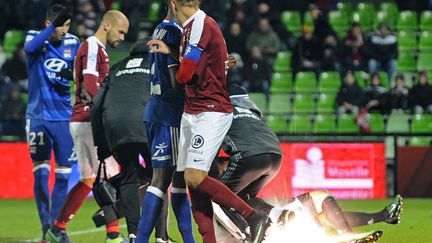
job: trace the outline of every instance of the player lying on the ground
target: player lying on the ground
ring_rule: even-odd
[[[280,223],[281,217],[287,222],[292,215],[289,211],[273,206],[256,196],[261,189],[276,175],[280,167],[281,155],[279,143],[275,134],[265,124],[261,119],[262,113],[253,101],[251,101],[245,89],[237,85],[230,85],[229,89],[231,101],[234,107],[234,117],[233,122],[223,142],[222,147],[229,156],[229,162],[221,175],[216,177],[248,203],[256,209],[268,213],[273,222]],[[355,212],[343,212],[332,195],[325,191],[316,191],[298,196],[298,201],[323,225],[331,226],[336,229],[338,233],[350,233],[354,227],[380,222],[385,222],[394,224],[398,223],[403,199],[398,195],[392,203],[380,212],[371,214]],[[229,217],[233,219],[240,228],[246,228],[247,225],[242,218],[228,210],[223,209]]]

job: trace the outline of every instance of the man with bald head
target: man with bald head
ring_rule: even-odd
[[[68,223],[73,217],[81,206],[83,201],[91,190],[96,177],[99,164],[97,150],[94,145],[90,119],[93,99],[99,89],[100,85],[108,74],[109,70],[109,58],[104,47],[108,44],[113,49],[123,42],[129,27],[129,22],[126,16],[118,10],[110,10],[104,14],[102,21],[96,33],[83,42],[76,54],[74,68],[75,76],[76,100],[70,121],[70,131],[73,139],[80,172],[80,181],[72,188],[67,197],[54,224],[47,233],[47,239],[54,243],[70,242],[65,231]],[[113,243],[127,242],[119,232],[119,222],[116,220],[106,226],[107,232],[106,242]],[[115,160],[111,157],[105,159],[108,176],[118,174],[118,166]]]

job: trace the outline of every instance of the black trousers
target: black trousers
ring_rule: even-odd
[[[139,162],[139,154],[143,157],[147,165],[151,165],[151,159],[147,143],[128,143],[120,145],[116,150],[115,153],[117,160],[121,167],[121,171],[120,198],[122,202],[122,209],[125,215],[129,235],[130,234],[137,234],[137,228],[140,217],[140,208],[139,191],[140,181],[151,179],[152,168],[149,166],[144,169]]]
[[[239,162],[230,162],[225,172],[219,178],[220,181],[237,194],[244,200],[255,197],[261,189],[275,177],[280,168],[282,157],[278,154],[266,153],[268,154],[261,154],[248,157],[238,161]]]

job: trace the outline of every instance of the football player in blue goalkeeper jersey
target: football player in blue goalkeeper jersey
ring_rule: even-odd
[[[45,241],[45,234],[50,225],[55,219],[67,193],[68,181],[71,171],[71,164],[75,162],[73,154],[73,142],[69,130],[69,121],[72,110],[69,88],[70,78],[61,77],[65,70],[73,68],[74,57],[80,43],[77,37],[69,34],[71,14],[70,10],[61,5],[56,4],[49,7],[46,14],[45,29],[38,31],[31,30],[27,33],[25,41],[25,49],[28,75],[29,79],[29,98],[26,115],[27,121],[26,129],[28,145],[33,163],[34,185],[34,195],[42,227],[43,234],[42,241]],[[48,184],[51,154],[53,150],[56,163],[54,188],[50,199]]]
[[[177,145],[179,138],[179,128],[184,106],[184,90],[176,84],[175,75],[179,65],[179,62],[169,55],[152,53],[149,57],[149,62],[151,69],[150,77],[151,87],[151,97],[147,103],[144,116],[151,150],[153,170],[153,179],[145,194],[142,204],[142,213],[138,228],[137,242],[143,242],[147,243],[156,221],[160,213],[164,196],[172,180],[171,197],[171,203],[177,219],[179,230],[185,243],[191,243],[195,242],[193,238],[190,207],[183,174],[175,172],[177,161]],[[166,18],[156,27],[152,38],[163,41],[173,48],[178,48],[182,37],[182,31],[180,26],[176,24],[173,18],[173,13],[168,3],[168,13]]]

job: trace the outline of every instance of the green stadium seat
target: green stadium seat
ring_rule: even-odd
[[[340,35],[340,34],[344,35],[349,28],[349,24],[348,15],[347,16],[344,12],[338,11],[330,11],[329,14],[328,19],[329,17],[329,22],[333,28],[338,34],[340,38],[341,38],[345,37]]]
[[[409,30],[402,30],[398,31],[398,38],[399,50],[404,51],[414,51],[417,47],[417,40],[415,31]]]
[[[403,11],[399,13],[399,15],[397,24],[397,28],[400,32],[400,30],[416,30],[417,28],[417,13],[414,11]]]
[[[270,102],[268,112],[272,114],[275,113],[286,113],[290,112],[290,95],[287,93],[273,93],[270,98]]]
[[[356,9],[359,11],[372,13],[375,12],[375,8],[373,3],[365,2],[359,2],[357,5]]]
[[[369,81],[369,74],[365,72],[361,71],[355,71],[354,74],[356,80],[360,87],[364,88],[368,85]]]
[[[378,11],[375,20],[375,26],[376,26],[381,23],[386,23],[390,28],[391,29],[395,29],[396,25],[396,16],[392,15],[385,11]]]
[[[287,131],[287,123],[285,115],[278,115],[274,114],[276,115],[270,115],[266,116],[266,124],[276,133],[283,133]]]
[[[388,81],[388,76],[386,72],[384,71],[379,71],[378,74],[379,72],[379,76],[381,81],[381,85],[387,89],[388,90],[390,89],[390,85]]]
[[[290,119],[288,126],[288,131],[292,133],[297,133],[297,132],[301,133],[306,132],[312,132],[312,125],[311,120],[309,115],[301,115],[295,114],[291,116]]]
[[[335,107],[336,94],[334,93],[321,93],[318,98],[317,105],[317,113],[332,113],[335,111]]]
[[[290,52],[278,52],[274,64],[274,71],[279,72],[286,72],[291,70],[291,56],[292,56]]]
[[[393,19],[396,19],[398,16],[399,10],[397,4],[393,2],[382,2],[379,7],[380,11],[384,11],[384,12],[388,13],[388,15],[392,16]]]
[[[341,85],[341,83],[340,76],[338,72],[322,72],[320,75],[319,83],[318,84],[318,88],[320,92],[328,92],[337,93]]]
[[[272,79],[271,86],[270,88],[272,93],[279,92],[291,92],[293,89],[292,75],[289,71],[288,73],[286,72],[278,73],[280,72],[276,72],[272,74]]]
[[[315,102],[314,95],[310,93],[296,93],[296,95],[294,97],[293,109],[293,113],[314,113],[315,111]]]
[[[314,132],[319,133],[326,133],[337,132],[337,128],[334,115],[327,115],[319,114],[315,116],[314,128]]]
[[[350,3],[342,2],[338,2],[336,6],[337,10],[345,14],[346,16],[350,16],[353,9],[352,4]]]
[[[375,8],[373,3],[359,2],[357,5],[356,12],[359,13],[360,17],[360,21],[356,21],[359,22],[365,30],[373,28],[374,20],[376,16]]]
[[[354,115],[348,114],[343,114],[339,115],[337,120],[338,122],[338,132],[341,133],[355,133],[359,132],[359,128],[356,123]]]
[[[374,28],[373,23],[374,25],[374,20],[373,22],[374,17],[371,17],[368,13],[356,11],[354,11],[351,16],[351,23],[360,23],[360,24],[365,31],[368,32],[368,31],[373,29]]]
[[[159,18],[160,4],[157,0],[150,5],[150,8],[148,18],[149,21],[154,22],[158,21]]]
[[[405,114],[391,114],[388,118],[386,130],[388,133],[397,132],[408,132],[410,131],[409,122],[409,116]]]
[[[423,132],[428,133],[432,132],[432,116],[427,114],[416,114],[412,119],[411,128],[411,132],[415,133],[416,132]]]
[[[409,145],[412,146],[430,146],[431,144],[431,138],[429,137],[422,137],[416,136],[418,137],[411,137],[409,140]]]
[[[7,58],[11,58],[16,48],[17,44],[24,41],[24,32],[20,30],[8,30],[5,34],[3,42],[3,48]]]
[[[295,78],[295,91],[298,92],[316,92],[317,86],[316,74],[313,72],[298,72]]]
[[[281,14],[281,21],[285,27],[287,29],[292,32],[296,34],[299,34],[301,31],[301,25],[302,27],[301,21],[301,17],[299,12],[295,11],[283,11]]]
[[[310,11],[308,11],[304,13],[303,18],[303,24],[310,25],[308,26],[314,27],[314,22]]]
[[[420,52],[430,52],[432,49],[432,32],[428,31],[422,31],[420,35],[419,41],[419,45],[418,45]]]
[[[428,71],[432,70],[432,53],[430,53],[420,52],[418,57],[417,66],[417,70],[428,70]]]
[[[370,123],[371,131],[374,132],[385,132],[385,127],[383,115],[378,113],[371,113],[370,116]]]
[[[420,16],[420,22],[419,26],[421,30],[432,30],[432,11],[423,11]]]
[[[262,112],[266,112],[268,107],[268,106],[265,95],[263,93],[259,92],[253,92],[249,93],[249,96],[252,101],[254,101],[261,110]]]
[[[397,61],[398,65],[397,63],[398,70],[403,72],[408,71],[415,71],[416,69],[416,64],[414,54],[410,51],[406,52],[400,51],[398,60]]]

